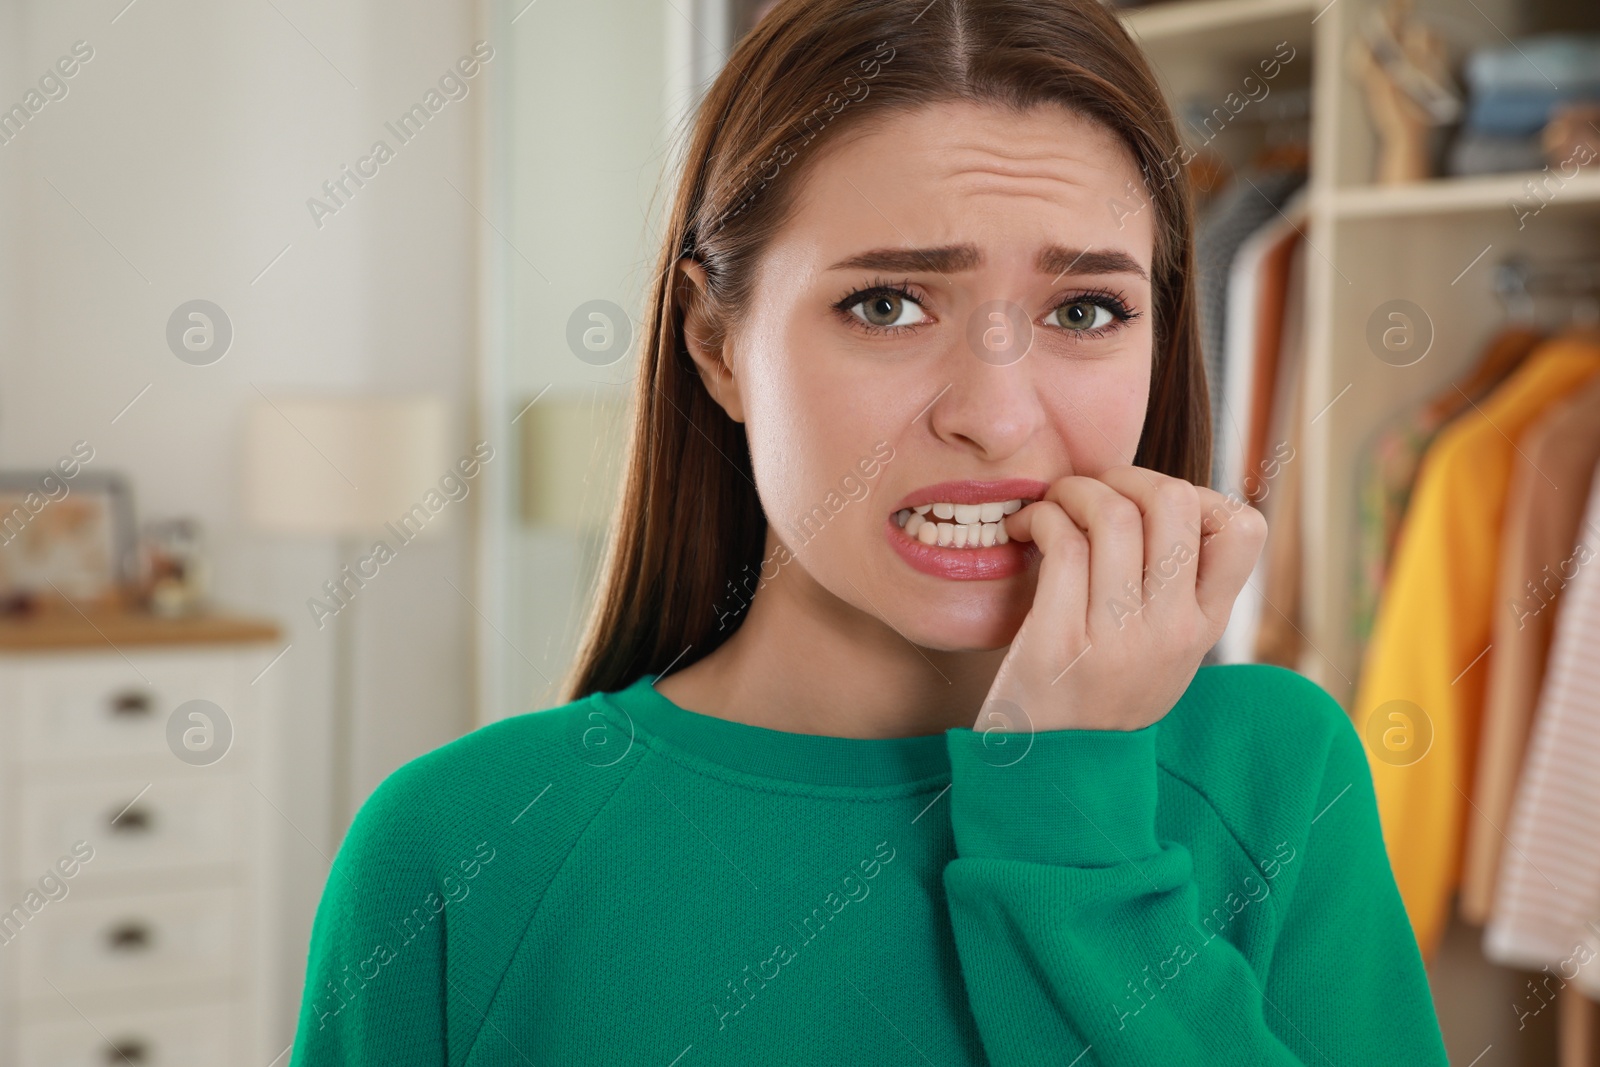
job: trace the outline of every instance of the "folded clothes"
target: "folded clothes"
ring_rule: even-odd
[[[1600,83],[1600,34],[1550,33],[1526,37],[1504,45],[1477,49],[1468,55],[1464,64],[1463,75],[1471,95],[1496,91],[1552,91],[1569,96]]]
[[[1566,103],[1558,106],[1540,136],[1546,164],[1565,175],[1574,167],[1600,169],[1600,103]]]
[[[1497,90],[1481,94],[1473,94],[1469,100],[1465,125],[1476,132],[1511,136],[1519,136],[1537,133],[1546,123],[1559,105],[1574,101],[1600,101],[1600,78],[1595,78],[1587,84],[1570,83],[1558,91],[1547,86],[1542,90]]]
[[[1446,154],[1445,166],[1447,175],[1466,176],[1541,169],[1545,163],[1540,134],[1509,136],[1485,133],[1470,129],[1462,129],[1451,144]]]

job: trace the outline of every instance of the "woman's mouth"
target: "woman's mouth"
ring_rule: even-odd
[[[938,502],[900,510],[895,513],[895,522],[906,534],[923,544],[958,548],[1003,545],[1009,542],[1002,519],[1030,502],[1019,497],[1003,501],[968,504]]]
[[[1000,483],[944,483],[908,496],[886,519],[884,529],[891,546],[915,571],[950,580],[994,580],[1025,572],[1039,552],[1031,543],[1013,541],[1006,532],[1003,519],[1041,498],[1048,485],[1021,479]]]

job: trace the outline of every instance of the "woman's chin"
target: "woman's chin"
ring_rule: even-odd
[[[1007,612],[997,612],[985,617],[971,617],[932,619],[925,615],[896,627],[908,640],[919,647],[940,652],[985,652],[1005,648],[1011,644],[1026,614],[1017,615]]]

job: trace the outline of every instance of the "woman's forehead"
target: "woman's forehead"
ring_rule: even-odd
[[[1043,107],[1024,112],[959,101],[876,117],[810,162],[782,235],[811,247],[815,270],[878,248],[967,248],[976,268],[1006,261],[1060,267],[1061,253],[1119,253],[1148,279],[1153,246],[1154,214],[1133,155],[1112,131],[1063,107]]]

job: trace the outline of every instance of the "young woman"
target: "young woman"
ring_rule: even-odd
[[[1302,676],[1271,666],[1201,666],[1264,542],[1259,513],[1203,487],[1210,449],[1193,291],[1192,207],[1174,122],[1143,57],[1098,0],[784,0],[736,47],[697,115],[649,310],[625,487],[598,599],[565,705],[495,723],[407,764],[364,804],[330,872],[311,947],[293,1064],[735,1064],[1445,1064],[1429,991],[1382,843],[1365,755],[1342,708]]]

